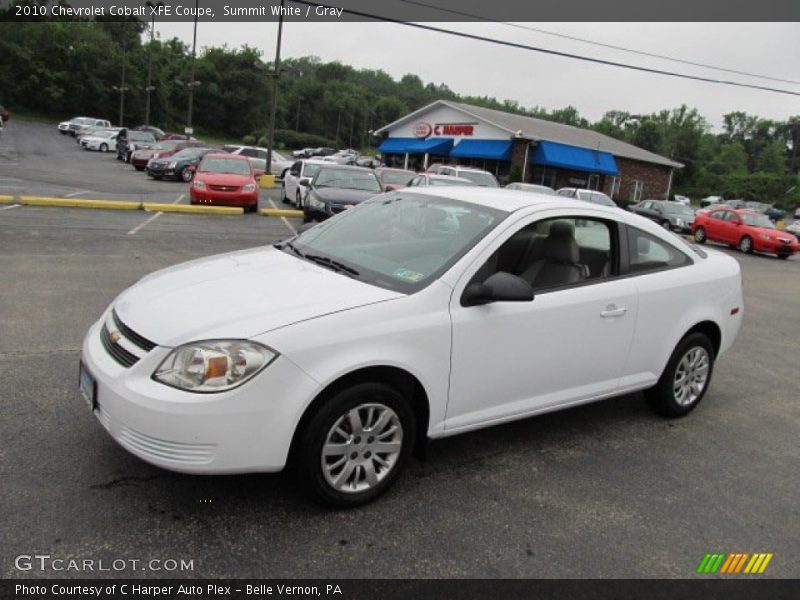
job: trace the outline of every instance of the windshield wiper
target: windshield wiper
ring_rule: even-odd
[[[278,246],[281,250],[288,247],[291,250],[298,256],[301,258],[305,258],[305,255],[294,245],[292,241],[287,241],[282,243],[282,244]]]
[[[342,272],[354,277],[359,277],[359,271],[340,262],[325,256],[311,254],[307,254],[303,257],[313,262],[330,268],[338,272]]]

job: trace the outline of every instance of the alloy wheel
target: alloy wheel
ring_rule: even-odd
[[[673,380],[673,393],[677,404],[684,407],[693,404],[702,394],[708,381],[710,361],[710,356],[705,348],[698,346],[693,346],[684,355],[678,364]]]
[[[336,491],[347,493],[363,492],[374,487],[387,477],[397,463],[403,446],[403,428],[397,413],[386,405],[378,403],[366,403],[350,409],[336,420],[326,436],[321,455],[321,465],[325,481]]]

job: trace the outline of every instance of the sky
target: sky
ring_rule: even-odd
[[[282,57],[318,56],[324,62],[337,60],[358,68],[382,69],[397,79],[410,72],[419,75],[424,83],[443,83],[458,94],[481,95],[514,100],[527,107],[539,106],[551,110],[573,105],[589,121],[598,121],[607,110],[622,110],[641,115],[686,104],[697,108],[717,132],[721,127],[723,115],[734,110],[781,121],[800,113],[800,96],[789,95],[641,73],[451,36],[391,23],[333,23],[285,22],[283,31]],[[712,70],[624,52],[498,23],[430,23],[435,26],[498,39],[651,68],[772,87],[800,93],[800,23],[579,23],[523,23],[519,25],[689,61],[797,82],[787,83]],[[199,23],[198,27],[198,47],[246,44],[263,51],[265,60],[274,60],[277,23]],[[193,23],[156,23],[161,39],[177,37],[191,45]]]

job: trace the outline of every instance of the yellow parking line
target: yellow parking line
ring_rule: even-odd
[[[283,217],[303,217],[304,214],[303,211],[298,210],[282,209],[276,209],[264,208],[259,211],[260,216]]]
[[[12,204],[14,200],[14,196],[8,195],[0,195],[0,204]]]
[[[33,196],[21,196],[20,201],[22,205],[39,206],[71,207],[80,208],[110,209],[123,210],[137,210],[141,209],[141,202],[135,201],[122,201],[95,199],[88,200],[84,199],[64,198]]]
[[[243,208],[239,207],[210,206],[208,205],[189,205],[156,203],[143,203],[142,206],[145,211],[156,212],[156,211],[178,213],[207,214],[234,215],[241,215],[244,213]]]

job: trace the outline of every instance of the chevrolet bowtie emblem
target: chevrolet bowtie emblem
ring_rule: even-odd
[[[121,337],[121,336],[120,332],[115,330],[109,333],[109,339],[111,343],[116,343]]]

